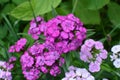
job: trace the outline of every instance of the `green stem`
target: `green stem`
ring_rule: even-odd
[[[117,26],[113,28],[109,34],[110,36],[120,25],[119,23]]]
[[[53,6],[51,6],[52,10],[52,13],[53,17],[56,17],[58,14]]]
[[[18,40],[18,37],[15,31],[10,22],[4,14],[2,14],[2,15],[8,26],[8,29],[10,33],[14,36],[15,40]]]
[[[73,14],[75,10],[78,2],[78,0],[75,0],[72,11]]]
[[[36,17],[34,10],[32,6],[31,0],[28,0],[30,5],[31,11],[32,9],[34,19],[38,27],[38,23]]]

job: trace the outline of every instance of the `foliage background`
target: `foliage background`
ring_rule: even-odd
[[[93,39],[102,41],[105,45],[105,48],[109,51],[109,55],[108,56],[111,54],[110,51],[111,47],[116,44],[119,44],[120,42],[119,32],[120,30],[120,0],[0,0],[0,60],[5,60],[7,61],[9,57],[13,55],[17,57],[19,59],[18,60],[14,69],[12,72],[13,76],[13,80],[24,80],[21,69],[19,60],[20,56],[20,54],[9,54],[7,51],[10,45],[15,43],[20,37],[24,37],[28,39],[29,43],[31,43],[32,45],[33,39],[32,40],[31,36],[27,35],[27,31],[29,27],[29,21],[34,18],[34,17],[39,15],[45,18],[46,22],[47,21],[57,15],[66,15],[70,13],[73,13],[75,16],[80,18],[80,19],[84,24],[84,25],[88,30],[87,34],[87,38],[93,38]],[[100,80],[105,77],[106,78],[108,78],[110,80],[120,80],[120,69],[115,69],[111,62],[110,61],[109,56],[108,59],[103,62],[102,69],[100,72],[92,74],[96,77],[96,80]],[[50,75],[46,75],[42,76],[39,80],[59,80],[60,79],[64,76],[64,71],[66,71],[68,66],[70,65],[74,65],[80,67],[86,67],[87,69],[87,64],[79,60],[78,53],[79,52],[71,52],[70,55],[66,55],[67,64],[65,64],[63,68],[64,68],[63,73],[57,77],[56,78],[52,77],[52,79]]]

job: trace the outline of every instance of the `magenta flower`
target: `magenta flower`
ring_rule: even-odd
[[[29,52],[25,52],[21,57],[21,59],[20,60],[23,68],[29,67],[33,67],[32,66],[34,63],[34,58],[27,53]]]
[[[24,38],[22,38],[16,42],[14,46],[13,44],[9,49],[9,52],[19,52],[24,49],[25,46],[27,42],[28,41]]]
[[[56,76],[61,73],[61,72],[58,66],[54,65],[53,65],[50,71],[50,73],[52,76]]]
[[[41,66],[43,66],[45,64],[45,60],[44,56],[37,56],[36,59],[36,67]]]

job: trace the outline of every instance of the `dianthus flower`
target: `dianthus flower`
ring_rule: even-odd
[[[65,60],[64,62],[64,58],[61,57],[59,52],[55,51],[53,48],[54,46],[50,43],[46,42],[42,44],[41,44],[37,42],[37,43],[35,42],[32,46],[28,48],[28,50],[24,52],[24,53],[21,57],[20,61],[21,63],[24,76],[27,80],[32,80],[30,79],[29,78],[30,75],[32,79],[33,80],[35,80],[39,78],[39,74],[42,73],[49,73],[53,76],[57,76],[61,72],[59,68],[60,67],[64,64]],[[37,75],[36,73],[35,75],[32,71],[31,73],[31,70],[34,69],[38,71]]]
[[[83,26],[83,23],[76,17],[72,14],[70,14],[66,16],[58,16],[50,20],[46,23],[47,29],[46,27],[45,34],[46,40],[51,42],[52,43],[56,46],[57,51],[59,51],[59,53],[66,53],[72,50],[76,50],[82,43],[82,42],[86,37],[86,30]]]
[[[112,54],[111,56],[110,54],[111,61],[113,61],[113,65],[117,68],[120,68],[120,45],[116,45],[111,48]]]
[[[100,66],[102,62],[102,60],[107,58],[107,51],[105,50],[103,45],[102,42],[98,41],[94,41],[93,39],[88,39],[90,40],[86,40],[85,42],[81,47],[80,58],[82,61],[90,63],[89,66],[89,71],[93,72],[97,72],[100,71]]]
[[[15,57],[11,57],[8,62],[2,61],[0,61],[0,80],[2,79],[3,80],[12,80],[11,68],[12,69],[14,67],[13,62],[17,60],[16,59]]]
[[[70,66],[68,70],[70,71],[68,72],[67,73],[66,71],[65,76],[62,80],[95,80],[95,78],[84,68],[79,68],[72,66]]]
[[[39,39],[39,35],[43,32],[44,32],[46,27],[45,23],[46,23],[43,18],[42,18],[38,16],[38,17],[35,18],[37,19],[33,19],[30,23],[30,27],[28,31],[28,35],[29,33],[32,37],[32,38],[36,40]]]
[[[27,41],[25,38],[22,38],[16,42],[14,46],[13,44],[9,49],[9,52],[21,52],[19,51],[23,50],[24,46],[26,45]]]

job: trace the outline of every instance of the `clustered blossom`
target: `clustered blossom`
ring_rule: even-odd
[[[22,65],[22,69],[24,76],[27,80],[35,80],[39,78],[40,73],[48,74],[46,73],[48,73],[52,75],[52,76],[56,76],[61,73],[60,67],[66,62],[62,56],[63,53],[67,53],[73,50],[75,50],[79,48],[82,43],[82,42],[86,37],[86,28],[83,27],[83,23],[76,17],[72,14],[70,14],[66,16],[57,16],[54,18],[53,18],[47,22],[45,22],[43,18],[39,17],[37,17],[30,22],[30,27],[28,31],[28,34],[32,36],[32,37],[35,41],[35,43],[25,51],[24,52],[20,59],[21,65]],[[21,49],[22,51],[27,41],[26,39],[22,38],[20,40],[16,42],[16,44],[10,47],[9,52],[20,52]],[[41,35],[45,37],[45,38],[41,40],[44,40],[44,42],[40,44],[39,41]]]
[[[116,45],[111,48],[112,54],[111,56],[110,54],[111,61],[113,61],[113,65],[117,68],[120,68],[120,45]]]
[[[30,27],[28,31],[28,34],[32,35],[32,38],[36,40],[39,39],[39,35],[43,32],[44,32],[44,31],[46,27],[45,23],[46,25],[46,23],[43,18],[42,18],[38,16],[38,17],[35,18],[37,19],[33,19],[30,23]]]
[[[99,41],[94,41],[93,39],[90,39],[86,40],[84,44],[81,46],[80,59],[85,62],[88,62],[89,64],[89,71],[93,72],[97,72],[100,71],[100,66],[102,62],[102,60],[107,58],[107,52],[104,48],[103,44]]]
[[[69,67],[69,72],[67,72],[66,71],[65,76],[62,80],[95,80],[95,78],[84,68],[79,68],[72,66]]]
[[[55,45],[57,51],[59,51],[59,53],[66,53],[72,50],[76,50],[82,43],[82,42],[86,37],[86,30],[83,26],[83,23],[76,17],[72,14],[70,14],[66,16],[58,16],[54,18],[53,18],[47,22],[46,22],[42,19],[44,18],[38,17],[36,19],[38,23],[38,26],[34,19],[30,22],[30,28],[28,32],[28,34],[32,35],[32,37],[36,40],[38,39],[40,34],[43,33],[45,37],[45,41],[48,41]]]
[[[66,16],[58,16],[50,20],[46,23],[47,29],[46,27],[45,34],[46,40],[49,41],[55,45],[58,52],[59,51],[61,53],[66,53],[70,51],[75,50],[82,44],[82,42],[86,37],[86,30],[83,26],[83,23],[77,18],[72,14],[70,14]]]
[[[41,72],[47,74],[45,73],[49,73],[53,76],[56,76],[61,73],[60,67],[64,64],[64,58],[60,56],[60,53],[59,53],[52,48],[52,44],[50,43],[46,43],[48,42],[41,44],[40,43],[36,43],[32,46],[30,48],[29,47],[27,51],[25,51],[23,55],[22,55],[20,60],[21,62],[23,73],[27,80],[35,80],[39,78],[39,75]]]
[[[3,80],[12,80],[12,75],[10,71],[11,71],[11,70],[14,66],[13,62],[17,60],[16,59],[15,57],[11,57],[8,62],[2,61],[0,61],[0,80],[2,79]]]
[[[9,49],[9,52],[13,52],[11,53],[16,52],[21,52],[19,51],[23,50],[24,46],[26,45],[27,41],[25,38],[22,38],[16,42],[14,46],[13,44]]]

